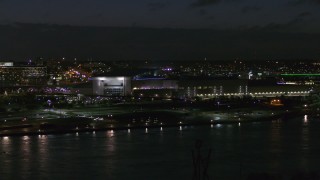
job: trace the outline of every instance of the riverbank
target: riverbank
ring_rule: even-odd
[[[145,128],[152,129],[152,128],[188,126],[202,126],[224,124],[237,124],[257,122],[270,121],[280,119],[288,119],[299,116],[304,114],[300,111],[287,111],[289,110],[271,112],[268,110],[251,111],[251,112],[243,111],[247,113],[237,111],[227,112],[199,112],[170,113],[162,111],[155,113],[150,113],[143,112],[144,114],[143,118],[135,119],[138,118],[131,113],[119,116],[119,115],[112,118],[101,120],[93,119],[92,117],[88,118],[80,117],[70,117],[39,121],[35,120],[18,122],[18,124],[8,125],[2,125],[0,128],[0,137],[9,136],[23,136],[56,134],[77,133],[116,130],[129,130]],[[158,118],[151,117],[150,114],[163,114]]]

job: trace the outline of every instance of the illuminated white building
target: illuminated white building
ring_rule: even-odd
[[[131,77],[121,76],[110,76],[104,77],[106,76],[102,76],[100,77],[94,77],[92,78],[93,92],[94,95],[114,96],[127,96],[131,94]]]

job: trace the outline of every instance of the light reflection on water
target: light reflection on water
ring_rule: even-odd
[[[104,132],[71,134],[65,135],[6,137],[1,137],[1,153],[0,160],[1,164],[0,173],[4,179],[20,179],[21,175],[28,179],[87,179],[94,176],[94,179],[190,179],[193,170],[191,154],[195,140],[199,139],[203,141],[203,151],[207,152],[209,148],[213,149],[208,173],[211,179],[237,179],[241,176],[253,172],[292,173],[298,170],[308,170],[319,171],[318,165],[320,144],[317,139],[320,135],[320,124],[310,119],[305,124],[305,116],[295,121],[277,121],[257,123],[245,123],[229,125],[212,125],[195,127],[191,126],[183,127],[141,129],[116,131],[111,130]]]
[[[107,136],[109,137],[113,137],[114,135],[114,130],[107,130],[109,131],[105,131],[107,132]]]
[[[304,123],[307,124],[308,122],[308,115],[304,115]]]
[[[2,137],[1,140],[1,148],[0,146],[1,151],[2,152],[0,152],[2,156],[0,156],[0,159],[3,155],[3,157],[7,157],[10,156],[11,151],[12,153],[11,138],[9,137]],[[4,172],[12,172],[10,161],[10,159],[4,158],[5,159],[1,159],[1,161],[0,161],[2,165],[1,166],[0,171],[2,168]],[[1,170],[0,173],[1,175]]]
[[[2,137],[1,140],[1,151],[4,155],[5,154],[9,152],[11,152],[11,141],[10,137],[4,136],[6,137]]]
[[[111,137],[107,139],[106,142],[106,152],[112,153],[115,152],[116,148],[116,144],[115,143],[117,136],[116,137],[112,131],[112,135],[108,137]]]
[[[20,165],[22,165],[22,172],[28,172],[31,166],[30,164],[32,160],[31,147],[32,146],[31,143],[31,139],[27,136],[23,136],[22,138],[21,149],[19,150],[23,151],[19,153],[22,154],[22,162],[24,162]]]
[[[47,165],[48,161],[47,161],[49,153],[48,150],[48,137],[45,135],[39,135],[38,138],[38,147],[39,151],[38,155],[39,161],[39,165],[41,169],[46,169],[47,167]]]
[[[272,145],[277,147],[280,146],[281,140],[281,126],[282,126],[281,122],[277,120],[278,121],[272,121],[272,127],[270,132],[271,144]]]

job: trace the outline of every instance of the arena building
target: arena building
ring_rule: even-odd
[[[131,77],[123,76],[99,76],[97,77],[93,77],[92,80],[93,95],[116,96],[126,96],[131,95]]]

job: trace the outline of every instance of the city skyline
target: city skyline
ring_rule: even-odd
[[[319,159],[320,115],[320,13],[320,0],[161,0],[66,0],[0,0],[0,163],[0,179],[129,179],[133,180],[150,179],[190,179],[194,180],[215,179],[231,180],[238,179],[320,179]]]

